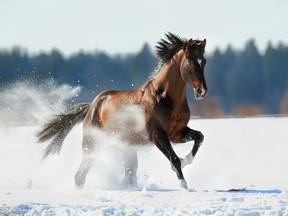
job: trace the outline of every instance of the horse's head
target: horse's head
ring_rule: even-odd
[[[180,64],[180,75],[182,79],[190,84],[194,90],[195,98],[198,99],[203,99],[207,92],[207,87],[204,75],[204,68],[206,63],[206,59],[204,58],[204,54],[206,43],[206,39],[202,40],[194,40],[190,39],[190,40],[183,39],[174,34],[169,32],[166,34],[167,40],[161,39],[157,44],[156,49],[156,53],[158,57],[162,60],[162,63],[170,64],[174,58],[175,54],[179,52],[183,53],[183,55],[177,55],[182,59],[177,59]]]
[[[204,75],[204,70],[206,62],[206,59],[204,58],[204,54],[206,43],[206,38],[202,41],[198,40],[194,40],[190,39],[185,44],[183,49],[184,53],[183,57],[181,61],[180,72],[182,79],[189,83],[192,87],[194,90],[194,94],[196,99],[203,99],[205,96],[207,92],[207,87]]]

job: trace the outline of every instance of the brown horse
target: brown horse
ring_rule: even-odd
[[[79,187],[83,186],[87,174],[93,162],[93,153],[97,146],[93,132],[97,128],[102,130],[109,134],[116,134],[132,145],[145,143],[149,140],[154,143],[170,162],[172,168],[175,172],[182,188],[188,189],[187,185],[182,172],[182,168],[188,164],[191,164],[204,138],[203,134],[199,131],[191,129],[187,126],[190,118],[190,112],[186,96],[187,82],[191,85],[194,90],[195,99],[200,99],[204,98],[207,92],[207,87],[204,76],[204,69],[206,62],[204,56],[204,52],[206,44],[206,39],[202,40],[183,39],[171,33],[166,34],[167,39],[163,39],[156,45],[156,54],[161,59],[161,64],[143,85],[134,90],[128,91],[105,91],[96,96],[92,103],[88,104],[77,104],[64,113],[47,122],[38,134],[39,141],[41,142],[52,139],[52,141],[45,150],[44,158],[53,153],[59,153],[64,140],[66,136],[76,124],[83,121],[83,158],[79,169],[75,175],[75,184]],[[127,184],[131,184],[136,183],[137,159],[137,152],[131,151],[126,157],[125,180]],[[183,159],[179,158],[173,150],[171,143],[182,143],[193,140],[195,141],[191,152]]]

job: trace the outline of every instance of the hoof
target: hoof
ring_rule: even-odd
[[[79,189],[83,188],[84,182],[85,184],[85,179],[83,178],[81,174],[76,174],[78,175],[75,175],[74,179],[76,187]]]
[[[181,168],[183,168],[188,165],[192,164],[194,157],[193,158],[192,153],[189,153],[189,155],[188,153],[184,159],[180,158],[181,164]]]
[[[187,185],[187,182],[183,179],[184,180],[179,180],[180,189],[182,190],[189,191],[189,189]]]
[[[124,184],[126,188],[130,189],[137,188],[138,186],[138,182],[136,177],[131,177],[133,178],[129,177],[131,178],[125,178],[124,180]]]

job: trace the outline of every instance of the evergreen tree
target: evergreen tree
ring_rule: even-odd
[[[131,70],[130,72],[132,84],[136,85],[137,86],[141,85],[153,71],[157,63],[157,59],[153,56],[149,46],[147,43],[145,43],[141,51],[132,59]]]
[[[279,101],[283,98],[286,90],[287,90],[288,76],[287,62],[288,56],[288,49],[281,45],[276,49],[272,47],[271,43],[269,43],[265,54],[263,57],[263,65],[265,84],[265,111],[272,114],[279,113],[280,105]]]
[[[236,55],[231,46],[228,46],[227,50],[223,53],[217,48],[211,57],[208,57],[207,66],[205,72],[205,74],[209,88],[209,93],[218,97],[223,105],[226,111],[228,111],[230,107],[228,89],[227,85],[228,79],[227,81],[228,71],[230,70],[236,59]]]
[[[255,45],[254,40],[249,40],[243,52],[242,51],[229,72],[227,82],[227,89],[230,94],[232,104],[235,107],[242,103],[247,104],[251,104],[262,105],[264,97],[265,88],[264,83],[264,75],[262,65],[262,59]]]

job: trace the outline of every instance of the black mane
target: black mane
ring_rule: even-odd
[[[180,49],[184,48],[184,46],[187,41],[186,39],[183,39],[176,35],[169,32],[168,33],[164,35],[166,36],[168,40],[161,39],[157,44],[155,48],[156,48],[156,53],[157,57],[159,57],[163,63],[168,63],[173,57]]]

